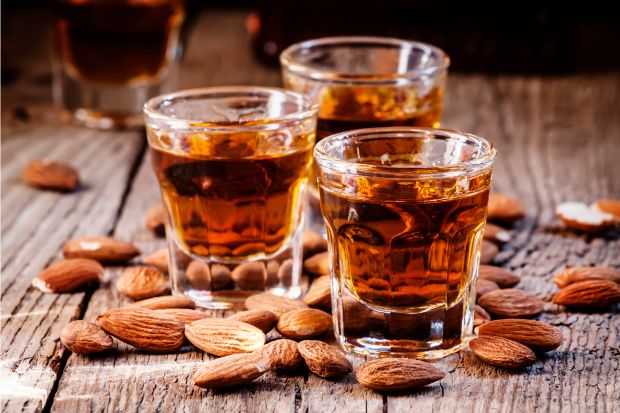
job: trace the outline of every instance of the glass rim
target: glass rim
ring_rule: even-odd
[[[214,86],[199,88],[187,89],[175,92],[163,94],[150,99],[143,105],[143,113],[147,127],[152,123],[162,124],[172,129],[199,131],[224,132],[233,132],[272,130],[280,128],[282,124],[296,123],[315,117],[318,112],[318,104],[305,95],[289,90],[277,87],[255,86]],[[278,94],[284,97],[289,101],[293,100],[301,103],[302,108],[294,112],[281,116],[235,122],[211,121],[204,119],[195,119],[173,116],[162,113],[161,106],[167,102],[171,102],[185,98],[198,98],[202,96],[213,96],[218,94],[225,95],[226,94],[251,97],[260,94],[271,96]]]
[[[333,37],[326,37],[308,40],[293,44],[282,51],[279,58],[281,67],[297,75],[319,81],[325,81],[337,83],[360,83],[364,84],[391,83],[404,80],[415,80],[427,76],[432,76],[446,70],[450,64],[450,60],[446,53],[438,47],[427,43],[390,37],[370,36],[337,36]],[[295,59],[293,55],[303,49],[313,48],[319,46],[350,45],[359,45],[362,44],[373,44],[379,46],[396,46],[406,49],[418,48],[438,55],[437,64],[424,68],[411,69],[405,72],[376,75],[354,75],[344,72],[340,72],[312,67]]]
[[[361,176],[366,176],[423,179],[466,175],[478,172],[492,166],[496,156],[496,150],[490,141],[476,135],[456,130],[419,127],[381,127],[352,130],[331,135],[319,141],[315,146],[313,154],[316,162],[319,167],[342,173]],[[346,160],[329,154],[328,149],[335,144],[347,140],[362,140],[370,138],[379,138],[388,139],[397,138],[423,139],[438,136],[450,139],[455,139],[463,143],[472,142],[483,147],[483,154],[469,161],[464,161],[454,165],[443,165],[439,166],[425,165],[377,165],[351,160]]]

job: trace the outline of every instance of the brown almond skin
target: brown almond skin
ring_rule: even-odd
[[[260,262],[249,262],[238,265],[232,272],[230,277],[241,290],[256,291],[263,291],[266,287],[266,282],[267,272],[264,264]]]
[[[111,237],[97,236],[91,236],[87,237],[82,237],[73,239],[66,242],[63,247],[63,253],[66,258],[87,258],[95,260],[101,263],[116,263],[126,261],[140,255],[141,251],[131,244],[119,240]]]
[[[167,295],[165,296],[160,296],[147,299],[135,302],[124,307],[125,308],[142,308],[154,310],[162,309],[177,308],[194,308],[194,302],[190,299],[184,296],[176,295]]]
[[[293,277],[293,259],[288,259],[284,261],[279,267],[277,273],[277,280],[285,287],[289,287],[292,285]]]
[[[141,308],[120,308],[107,311],[97,317],[97,323],[108,333],[122,341],[142,350],[157,352],[176,351],[184,343],[184,324],[172,317],[153,310]]]
[[[200,311],[192,309],[184,308],[166,308],[155,310],[157,311],[170,316],[174,318],[185,325],[189,324],[193,322],[201,319],[211,317],[207,313]]]
[[[195,385],[202,388],[211,389],[219,389],[236,387],[246,385],[258,378],[271,369],[270,358],[266,355],[255,353],[248,354],[235,354],[209,361],[195,373],[192,379]]]
[[[198,348],[208,353],[218,356],[225,356],[238,353],[250,353],[262,347],[265,342],[265,334],[258,328],[246,323],[234,320],[226,319],[208,318],[193,322],[185,327],[185,335],[190,342]]]
[[[524,345],[502,337],[490,336],[482,336],[470,341],[469,346],[473,353],[480,359],[486,363],[494,366],[509,369],[517,369],[524,368],[532,364],[536,361],[536,355],[531,349]]]
[[[514,287],[519,284],[521,278],[512,272],[500,267],[489,265],[479,265],[479,279],[483,279],[487,280],[492,281],[497,284],[501,288],[510,288]]]
[[[67,192],[75,190],[79,184],[79,177],[78,173],[73,167],[61,162],[44,159],[45,160],[36,160],[27,165],[24,169],[22,173],[24,179],[28,185],[39,188]]]
[[[572,283],[558,292],[553,298],[553,303],[576,309],[594,309],[606,307],[620,302],[620,286],[612,280],[588,280]]]
[[[352,367],[350,363],[343,354],[334,347],[318,340],[306,340],[301,342],[297,345],[299,351],[311,371],[319,377],[333,379],[347,375],[352,371]]]
[[[475,327],[483,325],[485,323],[489,322],[491,319],[490,315],[483,308],[478,305],[475,306],[474,317],[474,323],[473,323]]]
[[[502,337],[525,345],[537,353],[542,353],[554,350],[562,344],[563,338],[561,332],[556,328],[547,323],[533,320],[515,319],[503,319],[486,322],[478,328],[478,336],[493,336]]]
[[[168,287],[168,281],[164,274],[152,267],[145,266],[129,267],[116,282],[116,287],[119,292],[135,300],[141,300],[154,297],[159,295],[166,291]]]
[[[601,199],[594,202],[594,206],[601,211],[614,215],[616,219],[620,220],[620,200],[608,199]]]
[[[488,264],[492,262],[495,257],[499,252],[499,249],[496,244],[486,240],[483,240],[481,245],[480,260],[480,264]]]
[[[152,253],[143,260],[146,265],[153,267],[165,274],[167,274],[169,270],[169,254],[167,249],[162,249]]]
[[[356,378],[361,385],[374,391],[382,392],[399,391],[419,388],[440,380],[444,377],[444,373],[439,370],[427,362],[412,359],[402,358],[379,358],[367,362],[363,364],[356,374]]]
[[[500,288],[495,282],[488,280],[482,279],[478,279],[476,289],[476,301],[478,302],[482,296],[492,291],[499,290]]]
[[[486,223],[483,235],[483,239],[497,244],[502,244],[509,241],[512,236],[510,232],[506,229],[500,226],[490,223]]]
[[[257,351],[269,356],[273,368],[280,371],[289,372],[295,371],[303,365],[304,361],[298,349],[298,343],[292,340],[286,339],[278,339],[267,344]]]
[[[165,212],[162,204],[154,205],[148,209],[145,215],[145,226],[159,236],[165,236]]]
[[[303,269],[308,273],[315,275],[325,275],[330,273],[329,259],[329,255],[327,251],[313,255],[303,261]]]
[[[487,219],[491,221],[512,222],[524,217],[526,213],[524,206],[517,198],[498,192],[493,192],[489,194],[488,207]]]
[[[327,311],[331,311],[331,284],[330,275],[325,275],[317,278],[313,281],[307,293],[304,297],[302,301],[309,306]]]
[[[303,235],[303,252],[304,258],[323,252],[327,250],[327,243],[326,239],[319,234],[315,232],[311,231],[306,231]]]
[[[270,311],[275,314],[278,318],[286,312],[303,308],[308,308],[307,305],[302,302],[285,297],[278,296],[271,293],[266,292],[264,293],[255,294],[245,299],[245,305],[248,310],[263,310]]]
[[[99,283],[103,276],[104,270],[100,263],[95,260],[81,258],[67,259],[58,261],[52,264],[35,277],[31,284],[44,292],[49,293],[60,293],[73,291],[93,282]]]
[[[228,317],[228,319],[240,321],[247,323],[256,327],[263,331],[266,334],[271,331],[277,322],[277,318],[275,314],[269,311],[263,310],[248,310],[239,312]]]
[[[82,320],[77,320],[71,322],[63,328],[60,335],[60,339],[64,346],[74,353],[81,354],[89,354],[101,352],[110,348],[113,344],[112,338],[102,329],[98,325]]]
[[[491,315],[498,318],[531,318],[540,314],[544,308],[544,303],[537,297],[521,290],[513,289],[502,289],[490,292],[481,297],[478,304],[485,309]]]
[[[320,336],[333,329],[332,315],[317,309],[300,309],[288,312],[282,315],[279,319],[277,325],[277,329],[284,337],[295,340],[304,340]]]
[[[568,268],[554,275],[554,282],[559,288],[563,288],[571,284],[576,282],[594,279],[602,279],[620,283],[620,271],[613,268],[607,267],[596,266],[594,267],[578,267]]]

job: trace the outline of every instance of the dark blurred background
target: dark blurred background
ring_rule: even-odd
[[[525,0],[505,2],[483,0],[474,2],[449,0],[441,1],[395,0],[370,1],[366,0],[237,0],[223,1],[188,0],[188,24],[192,25],[192,17],[205,8],[232,8],[245,11],[248,15],[245,27],[239,27],[240,31],[246,30],[253,38],[255,52],[266,64],[277,65],[277,56],[286,46],[301,40],[330,35],[383,35],[418,40],[434,44],[444,49],[452,58],[451,71],[498,73],[566,73],[620,70],[620,19],[617,2],[600,0],[544,1]],[[2,20],[9,18],[11,9],[19,8],[46,7],[46,1],[24,0],[2,1]]]

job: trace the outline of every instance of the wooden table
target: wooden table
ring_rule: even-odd
[[[436,363],[447,375],[441,382],[412,394],[384,396],[361,388],[352,375],[334,383],[310,374],[286,377],[268,374],[244,390],[216,393],[195,388],[189,378],[208,356],[186,345],[180,354],[146,354],[119,343],[117,350],[98,357],[73,356],[59,344],[59,332],[69,321],[82,318],[90,321],[101,311],[128,303],[110,285],[123,268],[106,268],[106,280],[99,289],[72,294],[44,294],[31,286],[31,278],[58,256],[63,242],[75,236],[109,234],[136,243],[146,254],[164,246],[142,225],[145,210],[160,199],[146,152],[143,131],[103,132],[61,124],[51,106],[47,29],[41,10],[26,10],[9,14],[3,25],[2,186],[2,327],[0,392],[2,411],[116,411],[218,411],[401,412],[416,411],[562,411],[605,412],[620,411],[620,318],[617,309],[611,313],[568,313],[549,302],[556,289],[550,275],[568,265],[602,264],[620,268],[620,243],[618,231],[599,236],[578,235],[561,228],[554,216],[554,205],[567,200],[592,201],[601,197],[620,198],[620,74],[559,77],[490,77],[479,75],[450,75],[444,125],[489,137],[500,151],[493,182],[496,189],[519,197],[527,205],[528,217],[518,224],[512,241],[505,246],[496,261],[524,277],[519,287],[536,294],[547,302],[543,319],[562,329],[564,344],[524,372],[511,373],[482,365],[467,351]],[[198,16],[177,81],[181,88],[220,84],[250,84],[279,85],[279,72],[260,66],[252,56],[243,28],[244,12],[208,11]],[[86,187],[66,195],[29,188],[21,179],[21,170],[29,161],[44,157],[66,160],[79,169]]]

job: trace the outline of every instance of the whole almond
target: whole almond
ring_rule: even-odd
[[[571,308],[586,309],[593,309],[605,307],[620,302],[620,286],[616,283],[609,280],[595,279],[582,281],[571,284],[559,291],[553,298],[553,303],[565,306]]]
[[[303,269],[307,272],[314,275],[325,275],[330,273],[329,258],[328,252],[321,252],[310,257],[304,260],[303,265]]]
[[[510,232],[504,228],[497,225],[491,223],[487,223],[485,227],[483,235],[483,239],[496,243],[504,243],[509,241],[512,237]]]
[[[239,353],[249,353],[258,349],[264,345],[265,341],[265,334],[259,329],[247,323],[234,320],[226,319],[207,318],[193,322],[185,327],[185,335],[190,342],[200,349],[208,353],[218,356],[224,356]]]
[[[236,387],[248,384],[261,376],[271,368],[270,358],[266,355],[255,353],[248,354],[235,354],[209,361],[195,373],[192,379],[196,386],[209,389],[218,389]]]
[[[474,317],[474,323],[473,321],[474,326],[480,326],[490,321],[491,319],[490,314],[489,316],[488,312],[478,305],[475,306]]]
[[[191,262],[186,269],[186,274],[189,282],[193,288],[200,290],[212,290],[216,291],[228,288],[232,282],[231,275],[231,271],[226,266],[219,264],[214,264],[210,267],[205,263],[196,260]]]
[[[156,352],[176,351],[184,342],[184,325],[171,316],[152,310],[141,308],[120,308],[107,311],[97,317],[97,323],[107,332],[118,339],[139,349]]]
[[[74,353],[81,354],[90,354],[100,352],[109,349],[113,344],[112,338],[102,329],[98,325],[82,320],[77,320],[71,322],[63,328],[60,335],[60,339],[64,346]]]
[[[158,204],[149,208],[146,213],[145,218],[145,226],[159,236],[165,236],[165,214],[164,209],[162,204]]]
[[[479,265],[479,279],[483,279],[487,280],[492,281],[497,284],[501,288],[511,288],[519,284],[520,280],[520,277],[510,271],[507,270],[500,267],[489,265]]]
[[[276,260],[271,260],[266,263],[266,286],[271,287],[277,285],[279,282],[278,274],[280,267],[280,263]],[[289,261],[291,260],[286,260]]]
[[[42,291],[48,293],[53,293],[70,292],[92,282],[100,282],[103,276],[103,268],[99,262],[89,259],[77,258],[75,259],[67,259],[58,261],[52,264],[40,273],[32,281],[32,285]]]
[[[64,163],[45,159],[43,160],[36,160],[27,165],[23,171],[23,177],[27,184],[39,188],[56,190],[61,191],[73,191],[79,184],[79,179],[78,172],[72,167]]]
[[[397,391],[412,389],[422,387],[442,379],[445,374],[427,362],[412,359],[402,358],[379,358],[367,362],[363,364],[356,374],[356,378],[361,385],[372,390],[380,392]]]
[[[273,368],[277,370],[288,372],[296,370],[304,363],[304,361],[298,349],[298,343],[288,339],[278,339],[267,344],[257,351],[269,356]]]
[[[186,325],[198,320],[205,318],[210,318],[209,314],[204,312],[192,309],[184,308],[166,308],[155,310],[157,311],[170,316],[174,318],[178,321]]]
[[[476,295],[476,301],[478,302],[482,296],[492,291],[494,291],[500,289],[498,285],[494,282],[489,280],[481,279],[480,278],[477,280]]]
[[[492,262],[498,253],[499,249],[496,244],[486,240],[483,240],[481,244],[480,259],[480,264],[488,264]]]
[[[292,285],[293,277],[293,259],[288,259],[284,261],[279,267],[277,273],[277,278],[280,283],[285,287],[289,287]]]
[[[620,271],[613,268],[605,267],[574,267],[572,268],[568,268],[561,272],[554,275],[554,281],[558,287],[563,288],[571,284],[576,282],[594,279],[602,279],[620,283]]]
[[[514,221],[524,217],[526,213],[523,205],[517,198],[498,192],[493,192],[489,194],[488,207],[488,219],[492,221]]]
[[[169,254],[167,249],[162,249],[152,253],[143,260],[146,265],[153,267],[165,274],[167,274],[169,270]]]
[[[241,264],[234,268],[231,274],[232,279],[241,290],[256,291],[261,291],[265,289],[266,285],[267,272],[265,266],[262,262],[258,262],[249,262]]]
[[[63,247],[63,253],[66,258],[89,258],[104,263],[108,263],[123,262],[140,255],[141,251],[131,244],[119,240],[111,237],[97,236],[90,236],[73,239],[66,242]]]
[[[302,301],[309,306],[329,311],[331,308],[331,284],[330,275],[325,275],[317,278],[313,281],[307,293],[304,297]]]
[[[305,340],[298,343],[298,349],[309,368],[313,373],[323,378],[338,378],[346,375],[352,371],[352,367],[350,363],[342,353],[334,347],[318,340]]]
[[[593,203],[592,207],[600,211],[611,214],[615,217],[616,220],[620,220],[620,200],[608,199],[601,199]]]
[[[260,293],[248,297],[245,301],[246,308],[250,310],[263,310],[270,311],[275,314],[278,318],[286,312],[303,308],[309,308],[303,302],[284,297],[278,296],[271,293]]]
[[[128,305],[123,308],[144,308],[154,310],[162,309],[179,308],[194,308],[194,302],[190,299],[184,296],[176,295],[166,295],[151,298],[135,302]]]
[[[502,337],[525,345],[537,353],[542,353],[553,350],[560,346],[562,342],[562,333],[556,328],[547,323],[533,320],[515,319],[503,319],[490,321],[480,326],[477,333],[481,336],[493,336]]]
[[[152,267],[145,266],[129,267],[116,282],[116,287],[119,292],[135,300],[140,300],[153,297],[162,294],[168,287],[168,282],[166,276],[158,270]]]
[[[277,329],[284,337],[296,340],[303,340],[318,337],[333,329],[332,316],[318,309],[300,309],[284,313],[279,319],[277,325]]]
[[[314,255],[327,250],[327,242],[325,238],[319,234],[315,232],[311,231],[307,231],[303,233],[303,254],[306,258],[310,256]]]
[[[239,312],[228,317],[228,319],[240,321],[247,323],[254,326],[258,328],[266,334],[272,330],[276,323],[277,319],[274,313],[264,310],[248,310]]]
[[[480,298],[479,305],[492,315],[501,318],[530,318],[539,314],[543,311],[544,305],[542,301],[538,297],[520,290],[514,289],[503,289],[491,291]]]
[[[469,346],[473,353],[480,359],[488,364],[499,367],[509,369],[518,369],[526,367],[532,364],[536,361],[536,355],[531,349],[524,345],[502,337],[490,336],[482,336],[470,341]]]

